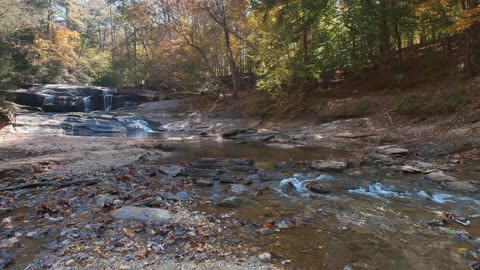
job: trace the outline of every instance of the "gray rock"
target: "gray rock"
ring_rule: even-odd
[[[259,255],[258,258],[262,261],[266,262],[270,262],[272,258],[272,257],[270,253],[263,253]]]
[[[187,191],[182,191],[180,192],[179,192],[175,195],[177,196],[183,199],[183,200],[187,200],[191,198],[194,195]]]
[[[370,163],[378,164],[380,163],[388,165],[393,164],[396,162],[390,157],[386,155],[380,154],[375,153],[375,154],[370,155],[369,160]]]
[[[232,184],[230,188],[230,192],[237,194],[244,194],[248,192],[248,188],[244,185],[242,184]]]
[[[186,199],[182,197],[171,193],[169,192],[159,192],[159,196],[163,198],[165,200],[178,201],[182,201]]]
[[[473,149],[480,145],[480,141],[470,138],[457,138],[453,141],[443,141],[435,143],[423,145],[417,149],[416,153],[417,152],[419,156],[428,157],[432,157],[443,156],[466,151]]]
[[[170,165],[164,165],[159,167],[158,170],[164,174],[165,174],[171,177],[175,177],[181,173],[184,168],[184,167],[177,165],[174,164]]]
[[[380,153],[387,155],[404,155],[409,153],[409,150],[402,148],[385,148],[380,150]]]
[[[438,172],[432,172],[425,176],[425,178],[431,181],[436,183],[449,182],[453,182],[458,181],[457,179],[451,176]]]
[[[240,198],[236,197],[227,197],[223,199],[218,203],[218,206],[226,207],[230,207],[234,208],[238,207],[242,204],[242,200]]]
[[[199,179],[196,184],[198,185],[196,186],[203,187],[210,187],[214,185],[214,182],[211,180],[203,179]]]
[[[473,185],[465,181],[458,181],[454,182],[444,182],[441,184],[443,189],[450,191],[460,192],[465,193],[472,193],[477,192],[478,189]]]
[[[15,237],[10,237],[12,238],[5,239],[1,241],[0,242],[0,248],[9,248],[13,247],[17,245],[19,245],[19,240]]]
[[[95,206],[98,208],[102,208],[107,207],[113,205],[114,201],[116,198],[115,196],[108,194],[101,194],[95,197]]]
[[[314,162],[309,166],[313,169],[320,171],[342,171],[346,169],[347,169],[347,165],[345,162],[331,161],[317,161],[319,162]]]
[[[289,226],[284,220],[280,220],[280,221],[275,222],[275,226],[279,229],[288,229],[289,227]]]
[[[115,211],[112,215],[115,219],[131,221],[129,220],[144,222],[153,222],[163,224],[169,223],[172,219],[172,215],[169,211],[161,209],[142,207],[129,206],[125,206]]]

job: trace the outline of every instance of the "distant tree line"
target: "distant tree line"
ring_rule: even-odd
[[[449,53],[460,45],[463,58],[459,64],[466,76],[475,76],[479,72],[480,56],[480,9],[478,0],[318,0],[55,0],[0,0],[0,88],[11,88],[17,85],[37,83],[60,83],[93,84],[107,86],[137,86],[143,84],[158,88],[195,89],[213,77],[230,76],[233,96],[237,94],[243,76],[255,76],[257,88],[264,90],[280,102],[302,93],[309,83],[333,80],[342,73],[401,67],[408,48],[442,42],[445,53]]]

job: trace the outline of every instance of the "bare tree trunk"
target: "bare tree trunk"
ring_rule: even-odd
[[[402,46],[402,42],[400,33],[398,24],[395,24],[395,34],[397,43],[398,55],[400,64],[403,64],[403,59]]]
[[[231,48],[229,33],[226,29],[224,29],[226,52],[230,67],[231,75],[232,75],[233,91],[232,97],[235,98],[239,98],[238,93],[238,89],[237,82],[238,84],[237,77],[236,66],[235,62]]]
[[[52,0],[48,0],[47,18],[46,31],[46,40],[50,40],[51,38],[51,24],[53,16],[52,4]]]
[[[390,34],[388,22],[388,17],[387,19],[386,13],[388,6],[387,0],[379,0],[380,8],[380,33],[380,43],[379,48],[381,57],[382,65],[384,65],[389,62],[390,58]]]
[[[308,64],[309,62],[308,45],[308,29],[303,29],[303,34],[302,32],[303,37],[303,41],[304,59],[304,64]]]
[[[115,33],[113,21],[112,4],[110,4],[109,7],[110,20],[111,32],[111,57],[112,64],[111,62],[112,68],[112,74],[115,74]]]
[[[472,77],[476,76],[477,74],[474,63],[475,63],[474,59],[476,58],[476,53],[474,48],[478,43],[477,24],[475,23],[469,26],[465,32],[465,42],[464,57],[464,61],[465,69],[467,76]],[[467,10],[471,10],[478,7],[478,0],[467,0]]]

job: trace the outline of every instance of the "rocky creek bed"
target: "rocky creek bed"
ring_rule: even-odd
[[[36,112],[32,108],[16,109],[16,122],[0,131],[0,268],[13,269],[442,269],[478,269],[480,234],[480,171],[475,156],[476,140],[471,138],[447,143],[417,144],[398,134],[388,134],[369,125],[369,119],[352,119],[299,128],[283,128],[256,120],[222,117],[189,111],[186,100],[161,100],[106,112],[82,112],[63,114]],[[464,155],[473,155],[469,162],[460,162]]]

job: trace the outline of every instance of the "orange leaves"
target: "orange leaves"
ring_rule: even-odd
[[[480,7],[479,7],[472,9],[463,11],[462,18],[457,21],[449,30],[452,33],[456,33],[461,32],[465,30],[472,25],[478,23],[480,23]]]

